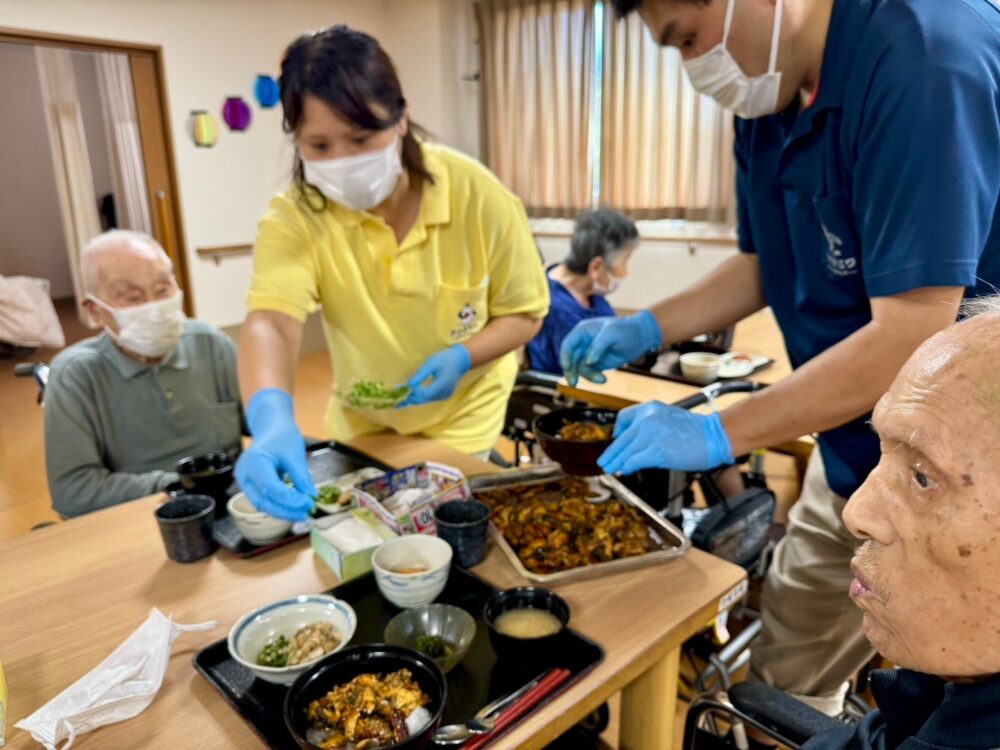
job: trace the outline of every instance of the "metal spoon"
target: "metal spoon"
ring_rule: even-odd
[[[432,737],[432,743],[440,745],[455,745],[464,743],[475,734],[484,733],[491,730],[487,729],[474,732],[468,724],[452,724],[439,727]],[[495,724],[495,719],[490,719],[491,722]]]
[[[520,688],[488,704],[478,711],[474,717],[464,724],[452,724],[439,727],[432,739],[432,743],[444,745],[461,744],[474,735],[488,733],[495,728],[498,715],[507,707],[518,700],[539,684],[545,673],[542,673],[531,681]]]

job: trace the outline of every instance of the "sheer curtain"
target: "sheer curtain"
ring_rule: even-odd
[[[609,2],[599,6],[592,0],[480,0],[476,5],[482,56],[483,134],[484,160],[524,201],[532,216],[571,216],[596,204],[616,208],[640,219],[666,219],[735,224],[734,167],[732,152],[732,118],[711,100],[696,93],[688,82],[677,51],[658,48],[636,14],[619,22]]]
[[[91,324],[81,304],[84,298],[79,259],[82,248],[101,231],[90,164],[71,54],[69,50],[37,45],[35,52],[55,173],[56,182],[78,315],[85,324]]]
[[[605,11],[602,82],[602,126],[600,176],[600,204],[624,210],[637,219],[677,219],[735,224],[734,163],[732,152],[732,116],[708,98],[698,94],[688,81],[677,51],[658,47],[636,14],[618,22],[609,4]]]
[[[524,202],[530,214],[537,216],[571,216],[592,205],[593,165],[591,142],[591,112],[594,89],[593,0],[480,0],[475,7],[481,37],[485,162]]]
[[[146,187],[145,172],[128,55],[117,53],[98,53],[96,57],[97,76],[112,167],[118,224],[122,229],[131,229],[151,234],[151,219]]]

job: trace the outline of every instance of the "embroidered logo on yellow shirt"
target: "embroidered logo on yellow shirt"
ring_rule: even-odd
[[[459,326],[451,331],[451,335],[452,339],[457,341],[465,338],[475,332],[478,318],[478,313],[472,304],[466,303],[457,315],[459,322]]]

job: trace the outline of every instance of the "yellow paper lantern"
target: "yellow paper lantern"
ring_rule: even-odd
[[[208,148],[216,144],[218,137],[218,128],[215,120],[206,110],[195,110],[191,112],[188,124],[188,128],[189,134],[196,146]]]

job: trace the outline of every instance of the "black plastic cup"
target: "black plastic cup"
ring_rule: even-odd
[[[168,557],[173,560],[184,563],[197,561],[211,554],[218,547],[213,537],[215,502],[213,498],[203,495],[180,495],[157,507],[155,514]]]
[[[456,501],[441,504],[435,511],[438,536],[448,542],[453,550],[455,563],[464,568],[473,567],[485,558],[487,525],[490,517],[490,509],[484,504],[476,500]]]
[[[216,501],[215,515],[216,519],[224,518],[227,514],[226,505],[228,498],[228,490],[233,481],[234,464],[228,453],[220,452],[185,458],[179,461],[176,466],[179,481],[185,492],[182,494],[199,495],[208,495]]]

